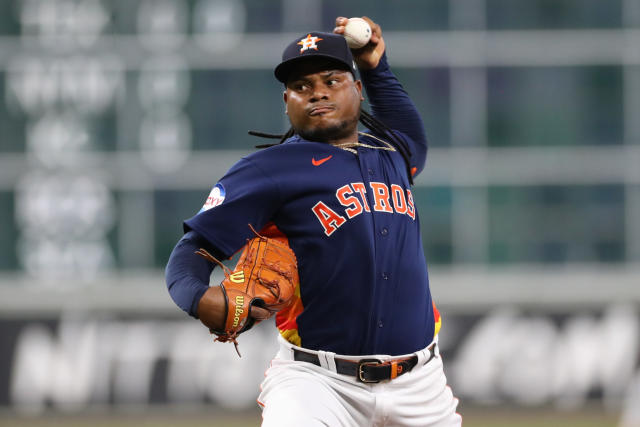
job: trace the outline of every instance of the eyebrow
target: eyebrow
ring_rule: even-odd
[[[302,82],[308,82],[311,80],[306,76],[314,74],[320,74],[322,78],[326,78],[334,76],[342,76],[350,72],[344,70],[338,69],[330,69],[325,71],[313,72],[305,75],[301,75],[291,79],[286,83],[286,86],[297,83]]]
[[[327,71],[323,71],[311,73],[305,75],[301,75],[290,80],[292,81],[308,80],[307,76],[314,74],[319,74],[323,77],[330,77],[334,75],[341,75],[345,73],[344,71],[340,70],[325,70]]]
[[[326,74],[323,74],[323,76],[328,77],[335,75],[339,75],[340,76],[349,74],[349,71],[339,69],[336,69],[332,70],[327,70]]]

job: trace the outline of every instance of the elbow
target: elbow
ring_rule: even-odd
[[[172,252],[165,268],[165,282],[167,290],[171,298],[176,305],[191,316],[197,318],[197,314],[194,311],[194,299],[203,293],[202,288],[206,288],[207,270],[202,271],[202,278],[198,278],[194,273],[197,269],[197,264],[193,263],[199,261],[193,257],[190,249],[186,247],[184,237],[176,246]]]
[[[185,286],[180,284],[185,280],[184,274],[179,271],[173,252],[165,268],[165,282],[168,293],[174,303],[184,311],[189,312],[190,305],[185,304],[184,291],[180,290]]]
[[[168,292],[174,303],[181,309],[190,316],[197,319],[198,315],[197,311],[199,302],[202,296],[209,287],[207,284],[196,278],[188,275],[181,277],[166,279]]]

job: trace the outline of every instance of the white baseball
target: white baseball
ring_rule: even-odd
[[[349,47],[353,49],[357,49],[366,45],[369,41],[372,35],[372,31],[368,23],[362,18],[355,17],[349,19],[344,31],[344,36]]]

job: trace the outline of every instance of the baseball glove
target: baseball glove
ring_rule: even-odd
[[[233,342],[239,355],[237,336],[253,327],[258,322],[250,316],[251,306],[256,305],[275,313],[285,307],[292,301],[295,290],[299,283],[296,258],[294,253],[288,245],[287,240],[281,233],[274,232],[275,227],[266,228],[261,235],[249,224],[255,236],[247,242],[233,271],[228,268],[202,247],[195,253],[221,266],[224,270],[225,278],[220,285],[226,303],[225,322],[222,330],[209,330],[218,337],[214,341],[227,342]]]

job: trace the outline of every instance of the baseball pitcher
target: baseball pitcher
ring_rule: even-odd
[[[300,35],[284,48],[281,62],[275,68],[275,78],[284,85],[283,102],[292,127],[284,135],[255,134],[278,139],[240,160],[215,184],[199,213],[184,222],[185,234],[173,250],[165,272],[169,291],[176,304],[211,330],[219,341],[236,343],[242,350],[242,337],[255,323],[274,316],[280,347],[265,375],[258,400],[263,412],[263,426],[460,426],[462,417],[455,412],[458,402],[447,385],[436,341],[442,321],[431,296],[416,206],[411,188],[414,178],[425,167],[427,144],[422,122],[412,101],[390,69],[380,26],[363,16],[371,29],[363,47],[351,50],[344,36],[348,18],[338,17],[333,33],[310,31]],[[220,264],[226,273],[222,283],[209,286],[211,271]],[[233,270],[220,262],[241,250],[242,256]],[[372,112],[360,109],[366,93]]]

